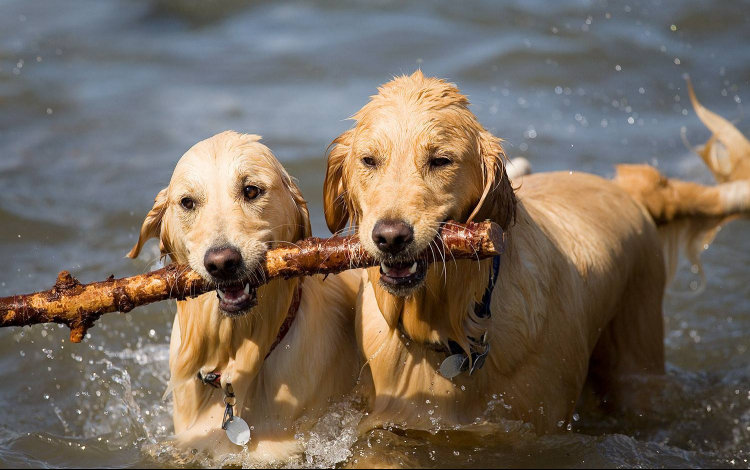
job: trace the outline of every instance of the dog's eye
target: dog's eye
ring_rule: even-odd
[[[435,157],[437,158],[433,158],[429,161],[429,165],[433,168],[437,168],[446,166],[452,163],[452,162],[449,158],[443,157]]]
[[[252,185],[247,185],[249,186],[245,186],[243,190],[244,196],[247,200],[253,200],[257,198],[261,193],[261,189],[257,187]]]
[[[376,160],[371,156],[367,156],[362,159],[363,164],[367,167],[372,168],[376,168],[377,164]]]
[[[180,202],[181,206],[186,210],[193,210],[195,206],[195,203],[193,199],[188,197],[184,197]]]

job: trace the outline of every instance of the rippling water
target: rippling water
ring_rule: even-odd
[[[679,140],[683,125],[691,142],[699,143],[708,137],[689,105],[682,75],[689,72],[705,105],[730,118],[742,116],[742,102],[750,100],[750,7],[747,1],[656,0],[620,1],[323,1],[99,1],[3,0],[0,7],[0,296],[49,288],[59,270],[68,268],[84,281],[143,273],[157,257],[155,248],[140,262],[123,260],[157,191],[165,185],[178,158],[195,142],[227,129],[259,133],[300,182],[311,205],[315,233],[326,234],[321,201],[325,148],[379,84],[416,68],[455,81],[470,97],[481,122],[506,141],[510,155],[529,157],[537,171],[575,169],[611,176],[615,162],[651,162],[670,175],[709,183],[710,175]],[[568,433],[538,439],[518,423],[498,423],[477,440],[458,432],[433,436],[381,429],[357,441],[353,432],[363,410],[354,402],[339,403],[303,440],[308,452],[294,466],[358,465],[371,459],[409,466],[568,467],[748,467],[750,441],[750,281],[750,222],[738,222],[725,228],[703,258],[709,278],[701,295],[684,295],[695,280],[685,266],[666,301],[668,378],[650,413],[630,416],[582,415]],[[102,466],[107,467],[201,465],[201,461],[176,460],[162,441],[172,433],[170,404],[161,401],[167,378],[168,336],[175,306],[164,303],[123,315],[106,316],[82,345],[69,345],[66,331],[55,326],[0,331],[0,466]],[[747,118],[738,125],[748,135]]]

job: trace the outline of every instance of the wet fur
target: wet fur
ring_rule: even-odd
[[[267,462],[286,459],[299,450],[295,422],[304,417],[316,419],[328,408],[329,400],[346,394],[354,386],[359,365],[352,333],[355,301],[361,275],[357,270],[337,276],[311,277],[304,280],[301,303],[296,320],[282,343],[265,359],[286,316],[300,280],[275,280],[258,289],[259,304],[246,316],[234,319],[221,314],[215,292],[178,303],[170,346],[170,390],[174,395],[175,440],[180,447],[199,450],[218,457],[243,450],[230,442],[220,427],[224,410],[223,391],[202,384],[195,378],[198,372],[221,371],[223,384],[230,380],[237,396],[237,409],[253,429],[249,453],[242,461]],[[144,222],[139,241],[129,256],[135,258],[149,238],[159,237],[162,254],[179,263],[189,263],[194,270],[208,276],[203,266],[203,257],[207,249],[226,242],[238,246],[249,263],[258,262],[266,249],[285,243],[292,243],[311,234],[306,204],[294,182],[257,136],[226,132],[193,146],[179,162],[169,186],[158,194],[154,207]],[[253,204],[242,203],[241,187],[248,179],[265,189],[264,198]],[[185,194],[195,198],[199,211],[188,213],[179,205]]]
[[[416,241],[407,256],[429,248],[442,220],[492,219],[507,230],[507,247],[491,302],[493,315],[490,320],[477,319],[472,309],[487,287],[492,262],[453,261],[431,266],[424,286],[402,298],[379,285],[379,268],[367,269],[357,308],[357,339],[370,374],[365,389],[372,410],[362,426],[364,430],[385,423],[428,429],[470,424],[488,417],[528,421],[538,433],[560,432],[570,420],[586,381],[611,406],[639,400],[623,386],[633,376],[664,374],[662,301],[669,276],[664,253],[669,238],[667,232],[681,233],[678,223],[690,219],[706,225],[747,209],[746,189],[705,187],[666,179],[650,168],[622,168],[616,182],[581,173],[550,173],[525,176],[521,187],[514,188],[506,173],[501,142],[482,127],[468,108],[468,102],[454,85],[416,73],[389,81],[353,118],[356,125],[332,142],[324,196],[327,222],[332,231],[356,224],[365,247],[376,257],[379,252],[369,238],[374,223],[385,218],[403,219],[414,227]],[[457,341],[467,351],[470,337],[477,337],[488,330],[492,350],[485,367],[471,378],[465,373],[451,381],[439,375],[438,368],[445,355],[423,347],[420,343]],[[425,166],[429,154],[444,151],[456,164],[434,173]],[[360,163],[366,155],[377,159],[377,169],[367,168]],[[408,338],[396,328],[401,320]]]

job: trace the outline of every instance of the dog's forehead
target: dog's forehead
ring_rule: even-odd
[[[440,140],[466,137],[466,131],[477,128],[477,120],[468,107],[468,101],[455,86],[439,80],[433,79],[417,84],[409,79],[399,79],[381,88],[379,93],[352,118],[356,121],[357,137],[370,138],[383,141],[409,140],[415,142],[426,139],[438,144]]]
[[[276,174],[276,160],[269,148],[258,142],[258,136],[240,134],[229,132],[218,135],[197,144],[185,153],[176,166],[174,176],[176,180],[188,176],[204,178],[225,178],[253,176],[263,179],[273,180]]]
[[[420,154],[441,149],[453,152],[459,155],[469,152],[473,149],[480,127],[473,115],[468,109],[451,107],[406,109],[393,106],[381,109],[357,124],[353,145],[355,152],[383,154],[380,156],[389,156],[395,150],[402,150],[408,153],[416,152]]]

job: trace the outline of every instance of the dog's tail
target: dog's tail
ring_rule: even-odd
[[[680,253],[684,252],[705,281],[699,255],[707,248],[723,224],[740,217],[750,217],[750,142],[730,122],[705,108],[698,102],[692,86],[688,80],[689,93],[697,115],[714,134],[705,145],[694,149],[703,159],[719,184],[715,186],[708,186],[666,178],[654,168],[646,165],[618,165],[615,180],[632,196],[644,205],[658,226],[664,247],[667,268],[670,282],[675,275]]]
[[[691,82],[688,78],[687,82],[689,95],[696,114],[701,121],[713,134],[705,145],[695,147],[691,149],[702,158],[719,183],[744,179],[750,180],[750,141],[728,120],[704,107],[697,99]]]
[[[642,203],[658,226],[664,248],[666,265],[670,282],[675,274],[680,253],[683,252],[703,276],[700,260],[700,255],[709,245],[722,225],[736,218],[750,216],[750,180],[741,180],[724,183],[714,186],[708,186],[666,178],[653,167],[646,165],[622,165],[617,167],[615,181],[637,200]]]

